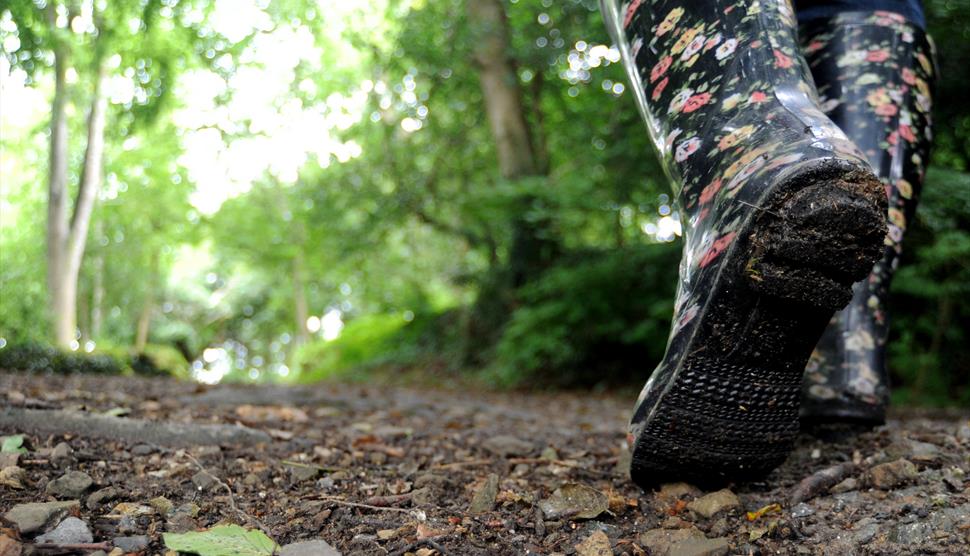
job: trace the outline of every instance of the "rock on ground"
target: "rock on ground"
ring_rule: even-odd
[[[29,503],[16,505],[3,515],[5,519],[15,524],[22,534],[30,534],[42,529],[49,524],[70,511],[79,507],[79,500],[39,503]]]
[[[337,550],[325,541],[320,540],[292,543],[281,548],[280,556],[341,556],[341,552]]]
[[[87,524],[83,521],[74,517],[67,517],[51,531],[39,536],[35,540],[39,543],[70,544],[81,544],[93,542],[93,536]]]
[[[688,509],[705,518],[710,518],[722,512],[741,508],[741,504],[736,494],[726,488],[718,491],[708,494],[697,499],[687,505]]]

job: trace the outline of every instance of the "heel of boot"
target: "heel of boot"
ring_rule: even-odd
[[[758,293],[825,310],[835,311],[843,307],[852,299],[852,284],[865,278],[882,254],[886,231],[886,199],[883,186],[871,173],[847,166],[842,162],[825,162],[795,169],[792,174],[785,176],[777,194],[767,202],[768,208],[759,219],[750,238],[752,249],[745,268],[750,285]]]

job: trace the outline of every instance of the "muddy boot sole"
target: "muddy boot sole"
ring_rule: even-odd
[[[803,371],[811,352],[834,312],[850,302],[853,282],[864,279],[881,256],[886,229],[886,200],[883,185],[868,171],[842,161],[831,159],[798,164],[776,179],[756,216],[727,252],[709,300],[677,368],[660,388],[635,440],[630,477],[645,487],[672,480],[685,480],[705,485],[761,478],[785,460],[799,432],[799,409]]]

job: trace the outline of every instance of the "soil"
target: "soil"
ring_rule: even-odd
[[[761,482],[733,485],[711,494],[685,484],[670,484],[646,493],[628,480],[625,429],[632,398],[580,393],[539,394],[460,392],[413,388],[327,384],[309,387],[207,386],[169,380],[86,376],[61,377],[0,374],[0,408],[110,413],[119,419],[178,424],[180,432],[198,425],[243,425],[269,434],[270,442],[196,446],[161,437],[167,445],[99,437],[97,430],[37,433],[0,426],[0,436],[25,432],[25,454],[0,454],[0,517],[19,504],[74,499],[81,504],[71,512],[91,530],[94,540],[78,548],[36,543],[38,532],[18,533],[16,524],[0,519],[0,554],[14,544],[25,554],[108,553],[127,542],[121,537],[148,537],[142,554],[166,554],[163,532],[199,530],[224,522],[262,529],[281,545],[321,538],[343,554],[581,554],[970,554],[970,423],[968,413],[897,412],[886,426],[860,434],[832,433],[826,440],[804,434],[786,463]]]

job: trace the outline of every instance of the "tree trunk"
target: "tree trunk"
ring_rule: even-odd
[[[302,243],[297,246],[297,251],[292,260],[292,275],[294,295],[294,311],[296,323],[296,345],[302,345],[308,342],[310,338],[309,332],[307,328],[307,321],[309,317],[308,303],[306,298],[305,283],[305,263]]]
[[[510,45],[508,23],[501,0],[467,0],[466,5],[470,20],[477,28],[474,60],[477,65],[487,114],[496,146],[500,171],[503,177],[511,179],[540,174],[540,165],[535,155],[533,140],[527,123],[514,60],[509,55]]]
[[[103,320],[103,308],[105,291],[104,282],[105,261],[103,252],[99,250],[94,261],[92,293],[92,297],[90,313],[90,333],[91,339],[95,340],[100,337]],[[96,235],[99,238],[104,235],[103,226],[99,220],[97,228]]]
[[[67,177],[67,153],[66,85],[67,49],[56,38],[53,49],[55,86],[50,123],[50,147],[48,185],[47,246],[47,282],[56,344],[67,348],[74,339],[74,326],[73,319],[67,320],[61,316],[71,312],[67,309],[70,304],[68,293],[64,288],[62,267],[68,234]],[[53,2],[48,10],[52,26],[55,18]]]
[[[103,84],[106,72],[103,65],[98,62],[93,93],[87,123],[87,143],[83,162],[81,178],[71,220],[67,222],[66,189],[66,158],[67,154],[66,121],[63,111],[64,91],[55,84],[55,97],[52,112],[51,174],[48,215],[49,284],[53,301],[53,314],[56,343],[63,347],[70,347],[75,338],[77,314],[77,291],[80,268],[83,257],[91,214],[101,180],[103,158],[106,100],[103,94]],[[55,80],[62,83],[63,75],[57,75]],[[63,135],[59,128],[56,139],[54,130],[63,126]],[[59,72],[55,61],[55,74]]]
[[[159,264],[157,251],[152,251],[150,261],[149,278],[141,312],[140,313],[136,328],[136,335],[134,345],[135,353],[142,354],[147,344],[150,330],[151,320],[155,305],[155,300],[158,278],[159,268]]]

